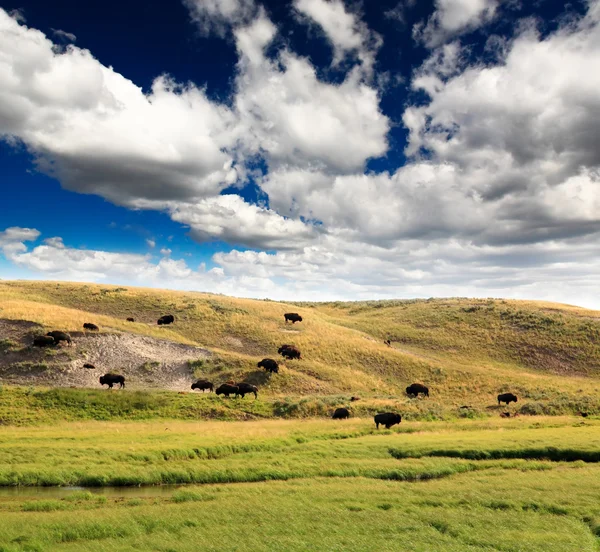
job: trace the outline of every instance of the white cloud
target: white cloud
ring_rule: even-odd
[[[146,239],[146,245],[147,243],[148,247],[153,248],[156,246],[156,241],[151,239]]]
[[[451,38],[467,31],[471,31],[489,22],[495,17],[499,4],[499,0],[435,0],[435,10],[425,26],[417,25],[413,30],[413,35],[419,40],[424,42],[428,47],[432,48],[440,45]]]
[[[223,37],[230,26],[236,26],[249,23],[258,10],[254,0],[183,0],[185,4],[190,11],[192,18],[203,34],[207,35],[212,32]]]
[[[348,172],[362,169],[366,160],[384,154],[387,149],[388,118],[380,111],[377,91],[363,82],[360,72],[351,72],[340,85],[324,83],[318,79],[314,68],[307,59],[298,57],[284,49],[273,62],[265,57],[264,49],[274,37],[275,28],[268,19],[260,17],[249,27],[237,30],[235,34],[240,57],[235,106],[241,121],[243,138],[248,152],[263,153],[271,168],[281,165],[322,167],[329,171]]]
[[[40,232],[36,229],[15,227],[10,227],[1,232],[0,233],[0,250],[8,257],[28,249],[24,242],[31,241],[35,241],[40,236]]]
[[[160,250],[160,254],[164,256],[170,256],[172,252],[172,250],[168,248],[161,248]]]
[[[376,53],[381,44],[381,38],[368,29],[367,25],[361,21],[358,15],[347,11],[342,0],[294,0],[294,7],[299,13],[315,22],[322,28],[334,49],[333,66],[339,65],[349,53],[355,53],[369,74],[372,70]]]

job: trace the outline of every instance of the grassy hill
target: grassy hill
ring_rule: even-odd
[[[579,412],[599,413],[600,371],[600,312],[559,304],[523,301],[457,299],[313,303],[290,303],[232,298],[210,294],[70,283],[7,281],[0,283],[0,318],[6,324],[24,320],[34,323],[21,342],[0,334],[0,348],[10,353],[12,375],[20,368],[15,355],[23,354],[23,368],[29,370],[19,381],[39,385],[48,384],[43,377],[33,376],[32,366],[45,366],[42,373],[60,372],[62,364],[85,357],[85,351],[75,348],[48,357],[48,351],[32,351],[25,346],[33,334],[59,328],[79,336],[84,322],[96,322],[105,336],[124,332],[201,348],[208,352],[189,362],[189,381],[203,376],[217,383],[230,379],[251,381],[259,386],[261,402],[255,403],[185,395],[152,389],[161,369],[150,362],[140,363],[148,373],[125,363],[121,369],[135,391],[116,397],[99,391],[61,390],[27,392],[6,387],[0,397],[0,411],[6,416],[25,400],[33,409],[61,408],[69,418],[85,404],[90,417],[96,416],[96,409],[109,418],[115,411],[130,413],[132,417],[157,414],[172,417],[206,416],[227,418],[325,415],[336,406],[348,405],[351,394],[362,398],[351,406],[356,414],[366,414],[386,408],[397,408],[408,418],[496,415],[495,394],[513,390],[520,398],[516,408],[523,414],[554,414]],[[255,367],[263,357],[278,358],[277,349],[282,343],[294,343],[302,352],[302,361],[285,361],[279,374],[270,376]],[[429,385],[431,398],[409,399],[403,389],[415,380]],[[176,324],[159,328],[155,320],[164,313],[175,314]],[[304,322],[285,325],[283,314],[290,311],[301,313]],[[145,407],[133,408],[133,399]],[[126,322],[126,317],[135,317],[136,323]],[[391,348],[382,342],[391,339]]]

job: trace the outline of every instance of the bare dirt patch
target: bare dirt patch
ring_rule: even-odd
[[[72,332],[73,344],[49,348],[30,348],[32,334],[43,333],[41,327],[31,322],[0,320],[0,337],[14,341],[20,347],[0,355],[0,382],[24,385],[34,385],[58,387],[99,387],[98,377],[106,373],[111,372],[125,375],[127,387],[136,389],[155,388],[183,391],[189,391],[193,376],[187,361],[210,357],[211,353],[201,348],[129,333],[94,333]],[[93,364],[94,369],[82,367],[85,363]]]

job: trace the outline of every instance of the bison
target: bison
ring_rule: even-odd
[[[361,398],[357,396],[353,396],[349,399],[354,402],[355,401],[361,400],[359,399]]]
[[[216,395],[220,395],[222,394],[228,397],[232,394],[238,395],[238,390],[239,392],[238,386],[226,383],[221,385],[215,391]]]
[[[265,358],[257,364],[257,367],[262,368],[264,368],[267,372],[274,373],[278,373],[279,369],[278,364],[274,359],[266,358]]]
[[[296,322],[300,322],[302,321],[302,317],[297,313],[285,313],[284,316],[286,324],[289,320],[290,321],[294,324]]]
[[[170,315],[165,315],[161,317],[157,320],[157,324],[160,325],[167,325],[173,323],[174,323],[175,319],[174,316],[169,314]]]
[[[394,413],[380,413],[374,416],[374,420],[376,424],[376,428],[379,429],[379,424],[384,425],[386,429],[390,429],[394,425],[401,423],[401,415]]]
[[[283,345],[278,349],[278,353],[282,355],[284,358],[288,358],[289,360],[296,359],[301,359],[301,353],[299,349],[292,345]]]
[[[52,331],[45,334],[48,336],[52,336],[57,344],[61,341],[65,341],[70,345],[72,342],[71,336],[67,333],[60,331]]]
[[[424,385],[418,383],[414,383],[406,388],[406,395],[413,396],[417,397],[421,393],[428,397],[429,395],[429,389]]]
[[[346,419],[350,417],[350,413],[348,409],[346,408],[340,407],[342,408],[337,408],[334,412],[332,416],[332,419]]]
[[[54,338],[55,337],[44,335],[46,336],[38,336],[34,337],[33,344],[33,346],[38,347],[42,347],[53,346],[57,343]]]
[[[248,383],[243,382],[237,384],[238,392],[237,390],[236,397],[239,395],[243,398],[245,397],[245,394],[254,394],[256,400],[257,396],[258,389],[257,387]]]
[[[92,323],[84,323],[82,328],[93,331],[98,331],[99,329],[100,328],[96,325]]]
[[[125,387],[125,380],[124,376],[115,374],[108,373],[100,377],[99,381],[101,385],[108,385],[108,388],[112,389],[114,384],[119,384],[121,389]]]
[[[85,363],[83,366],[84,368],[89,369],[95,369],[95,366],[93,364],[89,363]]]
[[[191,385],[191,390],[197,389],[201,390],[203,393],[208,388],[209,392],[213,392],[213,383],[206,380],[199,380],[197,381]]]
[[[388,340],[384,340],[384,344],[385,344],[389,347],[391,347],[391,342],[388,338]]]
[[[517,396],[512,393],[504,393],[497,396],[498,404],[499,406],[503,401],[507,405],[512,402],[517,402]]]
[[[135,319],[131,317],[128,317],[127,320],[129,322],[135,322]]]

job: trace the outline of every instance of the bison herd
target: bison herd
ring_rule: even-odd
[[[258,396],[258,389],[255,385],[245,382],[228,381],[218,386],[215,391],[213,382],[205,380],[198,380],[191,385],[192,390],[213,392],[217,395],[240,397],[244,398],[246,394],[253,394],[256,400]],[[72,345],[72,338],[68,333],[56,330],[33,338],[33,347],[45,347],[56,346],[63,342]],[[374,419],[377,430],[381,424],[387,429],[401,422],[400,414],[389,412],[375,414]],[[107,373],[99,378],[99,384],[107,385],[109,389],[118,384],[120,389],[125,387],[125,376],[117,374]],[[295,345],[285,344],[279,347],[278,352],[283,358],[289,360],[302,360],[301,352]],[[421,383],[414,383],[406,387],[406,396],[416,398],[420,395],[429,398],[429,388]],[[264,358],[257,364],[257,368],[262,368],[270,374],[278,374],[280,369],[277,361],[271,358]],[[517,402],[517,396],[512,393],[502,393],[497,396],[498,404],[504,403],[508,405],[512,402]],[[346,419],[350,417],[350,412],[348,408],[340,407],[333,412],[332,419]],[[302,317],[297,313],[284,313],[285,323],[291,323],[302,322]],[[158,326],[173,324],[175,320],[174,315],[168,314],[160,317],[157,321]],[[95,324],[87,322],[83,324],[84,330],[93,331],[99,331],[99,327]],[[86,363],[83,368],[95,369],[94,365]],[[391,347],[390,339],[383,341],[387,346]],[[127,322],[135,322],[135,318],[127,317]],[[350,401],[357,401],[360,397],[353,396]],[[511,415],[503,412],[500,416],[507,417]]]

